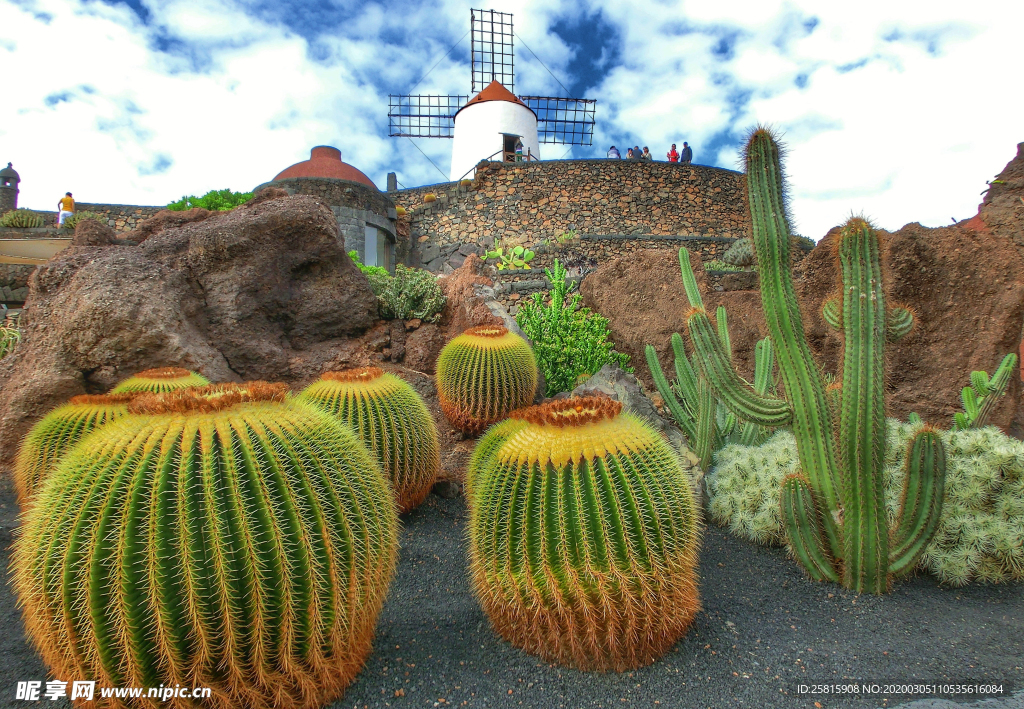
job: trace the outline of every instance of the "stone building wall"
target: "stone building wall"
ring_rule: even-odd
[[[117,232],[127,232],[137,228],[148,218],[165,209],[165,206],[146,206],[76,202],[76,210],[94,212],[106,218],[107,224]],[[41,216],[44,220],[45,226],[53,226],[56,222],[57,214],[56,207],[52,210],[29,210]]]
[[[514,243],[537,244],[571,230],[585,237],[699,236],[704,237],[737,238],[749,235],[750,225],[745,194],[745,175],[720,168],[656,162],[640,162],[598,159],[590,160],[544,161],[537,163],[491,163],[479,170],[471,184],[447,183],[391,192],[389,196],[408,211],[413,252],[436,246],[441,254],[455,246],[461,254],[467,244],[489,249],[498,237]],[[430,267],[433,260],[413,254],[412,262]],[[423,201],[427,193],[437,196],[433,203]]]

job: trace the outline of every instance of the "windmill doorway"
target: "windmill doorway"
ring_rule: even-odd
[[[503,162],[516,162],[528,159],[523,153],[522,136],[514,134],[502,133],[503,139]]]

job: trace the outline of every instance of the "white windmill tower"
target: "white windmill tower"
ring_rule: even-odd
[[[472,175],[481,160],[515,161],[519,159],[528,161],[540,159],[540,144],[591,145],[596,101],[587,99],[539,96],[516,96],[513,92],[514,70],[512,14],[489,10],[471,10],[471,97],[459,95],[389,95],[389,132],[390,136],[445,138],[454,138],[449,179],[453,181]]]

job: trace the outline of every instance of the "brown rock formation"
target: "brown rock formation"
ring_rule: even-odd
[[[72,246],[106,246],[114,243],[115,237],[115,233],[113,229],[106,224],[94,219],[81,219],[75,226],[74,234],[72,241]]]
[[[198,208],[185,211],[162,210],[144,221],[140,227],[132,233],[133,238],[140,243],[165,229],[204,220],[215,214],[205,209]]]
[[[104,391],[119,379],[146,368],[173,365],[197,369],[213,381],[263,379],[293,383],[309,380],[331,365],[358,365],[388,344],[388,326],[377,336],[372,328],[363,340],[355,340],[377,322],[377,303],[367,281],[343,251],[333,213],[313,197],[298,196],[242,206],[211,218],[167,228],[138,246],[70,247],[34,273],[23,319],[24,337],[16,352],[0,361],[0,464],[9,462],[19,439],[37,417],[74,394]]]

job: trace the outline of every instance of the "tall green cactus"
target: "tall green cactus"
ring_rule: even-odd
[[[328,372],[301,392],[299,398],[338,418],[357,433],[376,456],[391,483],[400,513],[408,512],[420,505],[432,489],[440,469],[440,452],[437,428],[423,399],[407,382],[376,367],[364,367],[337,372]]]
[[[841,387],[829,393],[811,355],[790,271],[790,231],[787,223],[779,145],[767,129],[757,129],[750,137],[746,151],[748,192],[764,312],[779,364],[786,400],[760,395],[737,376],[699,300],[686,288],[692,309],[686,318],[700,368],[725,404],[741,419],[766,426],[791,425],[797,444],[801,471],[784,482],[781,503],[791,550],[813,579],[836,581],[857,592],[885,593],[892,575],[909,572],[935,530],[941,509],[945,469],[944,447],[933,429],[924,428],[911,443],[903,507],[892,531],[886,521],[883,492],[884,412],[884,345],[908,334],[914,321],[909,309],[900,306],[886,307],[878,235],[866,221],[854,217],[844,226],[838,240],[837,255],[841,272],[842,297],[826,303],[822,314],[827,323],[842,329],[845,346]],[[829,399],[840,401],[839,417],[834,417]],[[680,254],[685,280],[689,264]]]
[[[981,428],[987,425],[990,417],[998,401],[1006,392],[1012,375],[1017,371],[1017,354],[1008,353],[990,379],[986,371],[975,371],[971,373],[971,386],[962,388],[962,399],[965,411],[954,414],[954,430],[964,430],[970,428]]]
[[[22,442],[15,463],[13,473],[18,502],[25,507],[66,453],[86,435],[101,426],[126,414],[128,403],[137,396],[136,391],[118,394],[76,396],[47,414],[35,424]]]
[[[211,707],[314,708],[337,698],[364,664],[396,559],[397,517],[388,484],[368,450],[350,430],[325,413],[287,398],[284,385],[253,382],[141,396],[130,404],[128,414],[96,431],[66,456],[39,493],[14,547],[12,569],[28,633],[56,677],[98,681],[105,686],[198,686],[212,689]],[[138,706],[115,699],[112,706]]]
[[[210,383],[206,378],[195,372],[179,367],[161,367],[140,372],[124,380],[114,387],[110,393],[115,394],[131,392],[140,392],[161,393],[175,390],[175,389],[206,386]]]
[[[563,399],[512,413],[519,426],[495,425],[477,446],[487,448],[475,457],[469,524],[471,566],[474,588],[496,631],[516,646],[551,661],[586,670],[628,670],[653,662],[684,634],[699,608],[696,568],[699,539],[700,512],[689,483],[668,443],[644,422],[622,411],[622,404],[603,396]]]

